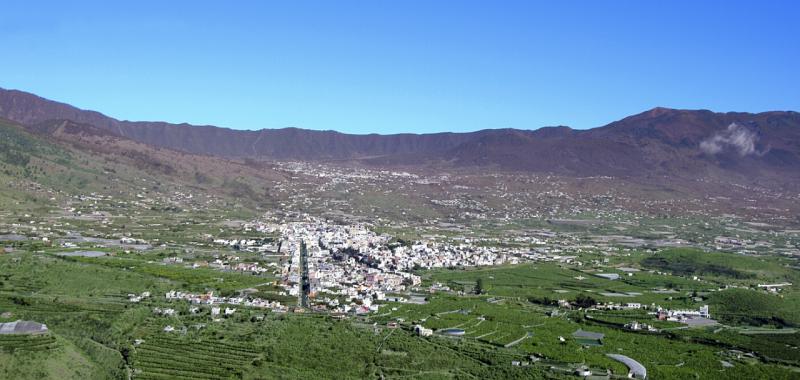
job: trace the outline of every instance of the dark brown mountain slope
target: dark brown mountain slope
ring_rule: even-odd
[[[161,122],[142,122],[120,121],[97,112],[81,110],[66,104],[52,101],[21,91],[0,89],[0,116],[27,125],[34,125],[54,119],[66,119],[107,129],[127,138],[152,145],[201,154],[209,154],[227,157],[241,157],[250,156],[280,159],[314,160],[321,159],[347,159],[402,154],[436,153],[452,148],[473,138],[474,134],[443,133],[423,135],[408,134],[388,135],[350,135],[332,131],[316,131],[291,128],[251,131],[243,131],[211,126],[194,126],[187,124],[173,124]]]
[[[250,157],[268,159],[314,160],[353,160],[372,165],[484,166],[502,170],[516,170],[582,176],[604,175],[630,177],[712,178],[730,178],[738,180],[770,180],[792,183],[800,181],[800,114],[795,112],[735,113],[716,113],[705,110],[679,110],[656,108],[591,130],[573,130],[567,127],[548,127],[532,131],[508,129],[486,130],[469,133],[406,134],[390,135],[350,135],[332,131],[316,131],[293,128],[241,131],[209,126],[196,126],[158,122],[138,122],[120,121],[93,111],[85,111],[24,92],[0,89],[0,116],[37,128],[53,119],[67,119],[90,125],[113,134],[146,144],[192,153],[229,157]]]
[[[578,175],[651,176],[666,176],[692,178],[707,176],[727,176],[740,178],[769,178],[795,181],[800,179],[800,114],[795,112],[735,113],[716,113],[704,110],[692,111],[657,108],[595,129],[557,133],[551,133],[544,129],[524,134],[518,133],[505,136],[486,136],[458,146],[447,153],[448,158],[462,164],[496,165],[500,167],[531,171]]]

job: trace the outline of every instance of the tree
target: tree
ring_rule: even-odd
[[[475,293],[478,294],[484,294],[485,291],[484,282],[483,278],[478,278],[476,281],[475,289]]]
[[[584,295],[583,294],[579,294],[575,299],[575,303],[578,307],[583,308],[588,308],[593,306],[597,304],[596,300],[593,297]]]

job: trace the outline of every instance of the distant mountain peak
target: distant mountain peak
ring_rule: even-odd
[[[658,106],[651,109],[643,113],[649,115],[647,116],[655,117],[668,113],[672,113],[678,111],[677,109],[662,107]]]

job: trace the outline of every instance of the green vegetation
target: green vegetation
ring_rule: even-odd
[[[376,315],[338,321],[326,315],[275,314],[259,309],[239,308],[234,315],[212,320],[209,307],[201,304],[199,312],[190,312],[187,302],[163,300],[163,292],[173,289],[234,295],[246,288],[255,288],[259,295],[278,295],[270,277],[161,263],[164,257],[207,258],[220,253],[196,248],[191,251],[162,248],[135,254],[109,249],[111,256],[93,258],[55,256],[64,249],[26,242],[12,244],[18,251],[0,256],[0,311],[13,313],[7,320],[26,319],[47,324],[51,332],[42,336],[0,338],[0,376],[11,378],[126,378],[130,372],[134,379],[395,378],[557,378],[568,376],[581,364],[601,373],[607,369],[618,375],[628,372],[623,365],[606,357],[606,353],[623,353],[644,363],[653,378],[717,378],[733,376],[752,378],[792,378],[799,363],[797,333],[789,327],[797,326],[796,293],[790,289],[775,295],[748,286],[776,266],[778,277],[789,273],[771,258],[740,257],[722,253],[709,256],[712,263],[734,270],[753,269],[753,277],[728,277],[729,281],[738,281],[742,288],[717,291],[726,270],[716,271],[709,282],[690,279],[696,274],[661,275],[643,270],[629,275],[618,269],[622,265],[644,265],[649,257],[683,257],[687,252],[664,251],[655,255],[636,252],[601,265],[575,265],[543,262],[508,266],[421,271],[426,285],[437,281],[452,288],[454,292],[430,294],[426,304],[389,303]],[[647,310],[593,310],[597,302],[657,304],[665,307],[693,309],[708,303],[713,316],[728,326],[683,329],[683,324],[658,320]],[[571,336],[577,329],[605,334],[599,346]],[[659,332],[628,331],[623,326],[632,321],[652,324]],[[128,303],[127,294],[148,291],[155,296],[140,303]],[[434,337],[419,337],[413,333],[415,323],[434,330]],[[154,315],[153,308],[175,308],[174,316]],[[464,337],[450,337],[440,332],[447,329],[464,329]],[[619,281],[601,278],[596,273],[621,273]],[[558,308],[558,299],[572,302],[574,309]],[[762,267],[742,262],[758,259]],[[511,362],[527,362],[528,366],[512,366]],[[24,371],[25,366],[36,366],[36,372]],[[766,326],[759,330],[735,326]],[[391,322],[400,322],[397,328],[386,327]],[[236,253],[254,259],[246,251]]]
[[[644,266],[654,268],[665,271],[669,271],[678,275],[707,275],[729,277],[740,279],[751,278],[755,277],[753,274],[737,270],[726,265],[714,262],[725,258],[719,257],[725,255],[708,253],[706,254],[691,250],[671,250],[673,251],[663,252],[647,258],[640,263]]]
[[[57,347],[55,338],[51,335],[47,334],[48,335],[0,335],[0,351],[10,353],[19,352],[29,352],[46,351]]]
[[[174,286],[193,291],[204,291],[217,289],[225,294],[264,283],[274,281],[273,277],[257,276],[228,272],[223,272],[205,268],[188,268],[181,266],[152,263],[140,259],[124,257],[118,258],[105,258],[69,257],[64,260],[73,260],[80,263],[89,263],[99,266],[118,269],[151,276],[157,278],[172,280]]]
[[[722,277],[742,280],[753,279],[777,281],[784,281],[797,278],[797,274],[790,271],[778,263],[774,257],[756,257],[714,252],[705,252],[695,249],[669,249],[647,257],[640,262],[642,266],[685,276],[697,275],[702,276]]]
[[[392,305],[399,309],[384,316],[385,320],[401,319],[413,323],[420,323],[435,330],[450,328],[460,328],[466,331],[464,340],[487,344],[495,347],[495,351],[511,353],[533,353],[549,366],[560,368],[574,368],[574,363],[586,363],[593,367],[613,369],[614,373],[626,373],[627,369],[605,357],[605,353],[624,353],[646,364],[649,375],[655,378],[717,378],[727,376],[742,376],[756,378],[791,378],[793,373],[772,365],[757,365],[732,359],[725,359],[737,363],[734,368],[724,368],[720,363],[723,354],[727,355],[728,350],[742,346],[731,343],[714,343],[705,339],[706,330],[678,330],[682,334],[632,332],[604,323],[600,323],[584,318],[582,312],[568,312],[552,317],[546,316],[539,307],[524,302],[508,301],[497,302],[490,298],[477,298],[469,299],[445,297],[436,297],[427,305]],[[602,346],[587,346],[570,335],[579,329],[606,334]],[[530,336],[511,348],[504,347],[524,336]],[[563,337],[567,340],[561,343],[558,337]],[[624,316],[620,321],[630,322]],[[635,317],[642,318],[641,312]],[[666,323],[663,327],[673,327]]]
[[[595,276],[595,272],[582,270],[576,267],[551,263],[536,263],[502,267],[496,267],[435,270],[425,275],[431,281],[438,281],[449,285],[454,289],[462,290],[466,283],[474,284],[477,277],[483,278],[488,294],[495,296],[509,297],[520,300],[526,300],[530,298],[545,299],[543,298],[575,300],[580,294],[602,302],[638,302],[647,304],[656,302],[666,306],[685,307],[691,304],[684,299],[680,299],[672,294],[657,293],[653,290],[664,288],[684,288],[688,291],[698,284],[688,279],[677,277],[667,278],[646,273],[638,273],[632,277],[624,276],[619,280],[610,280]]]
[[[255,350],[244,348],[239,346],[215,341],[191,343],[163,337],[153,337],[134,349],[133,362],[137,369],[136,374],[136,379],[155,379],[166,378],[179,379],[184,378],[188,379],[241,377],[243,370],[251,365],[259,355]]]
[[[105,373],[83,355],[80,350],[67,341],[49,334],[38,336],[0,336],[0,378],[7,379],[37,380],[42,379],[103,379],[108,377]]]
[[[709,298],[709,302],[714,308],[716,314],[726,323],[752,325],[773,325],[779,327],[800,326],[800,293],[791,293],[783,297],[746,289],[730,289],[712,294]]]

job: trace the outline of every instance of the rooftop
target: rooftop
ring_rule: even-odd
[[[0,334],[32,334],[43,333],[48,331],[46,325],[35,322],[29,321],[16,320],[18,321],[4,323],[0,323]]]

